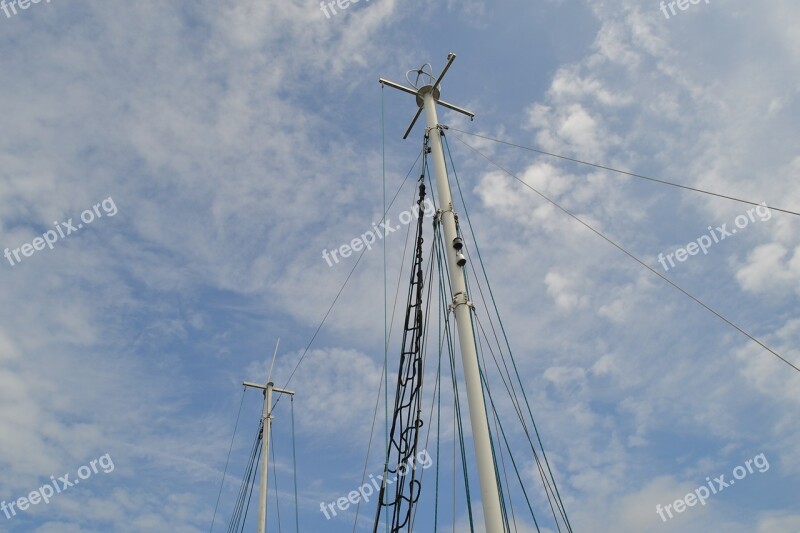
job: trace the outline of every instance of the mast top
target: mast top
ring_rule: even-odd
[[[423,109],[423,103],[424,95],[431,92],[435,102],[444,107],[468,116],[472,119],[476,116],[472,112],[441,100],[439,98],[441,92],[440,87],[442,80],[457,56],[453,53],[449,53],[447,57],[448,61],[444,68],[438,77],[434,78],[432,72],[432,67],[428,62],[418,69],[409,70],[406,74],[406,79],[413,88],[408,87],[379,77],[379,83],[397,89],[415,96],[418,107],[417,112],[412,120],[403,137],[405,140],[412,130]],[[417,86],[423,77],[427,77],[432,83],[427,84],[420,87]],[[411,82],[409,76],[412,72],[417,74],[415,82]],[[425,70],[426,66],[429,67],[430,72]]]

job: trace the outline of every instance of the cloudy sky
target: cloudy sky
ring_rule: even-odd
[[[356,263],[355,255],[329,267],[322,255],[370,229],[383,216],[383,133],[387,197],[396,192],[420,150],[422,127],[401,139],[416,106],[411,96],[378,85],[379,75],[403,83],[405,72],[429,61],[438,73],[450,51],[458,53],[441,98],[476,112],[475,122],[441,109],[439,119],[454,128],[785,209],[800,211],[800,30],[800,8],[794,0],[711,0],[663,10],[655,0],[585,0],[408,2],[365,0],[326,16],[316,0],[139,1],[21,0],[0,10],[0,75],[3,87],[0,151],[0,275],[0,503],[16,502],[55,478],[98,470],[45,502],[0,514],[0,532],[197,532],[226,529],[262,409],[258,391],[242,392],[242,380],[265,382],[276,338],[282,337],[272,377],[293,389],[300,530],[352,532],[357,518],[352,508],[327,521],[319,505],[346,495],[361,483],[384,360],[384,253],[367,250],[307,352],[317,327]],[[746,213],[752,206],[620,175],[450,131],[448,137],[492,287],[574,531],[799,532],[800,374],[458,141],[459,137],[568,210],[800,367],[800,218],[776,210]],[[274,447],[282,528],[294,530],[291,405],[287,397],[276,408]],[[656,510],[757,458],[758,468],[720,492],[664,521]],[[463,493],[452,517],[452,454],[440,456],[446,523],[467,530]],[[676,251],[743,217],[739,231],[689,256]],[[386,237],[387,279],[397,280],[405,232]],[[382,404],[366,473],[381,472]],[[429,532],[434,487],[426,482],[417,529]],[[521,474],[535,495],[539,484],[532,457],[520,452]],[[415,196],[408,183],[387,215],[394,222]],[[240,403],[242,410],[216,518],[214,511]],[[544,499],[532,498],[542,531],[554,531]],[[363,505],[356,531],[369,531],[375,506]],[[398,336],[389,350],[390,379],[397,370]],[[529,515],[518,513],[519,531],[535,531]],[[275,493],[271,494],[270,529],[278,530]],[[453,430],[443,435],[442,449],[452,450]],[[658,255],[677,257],[666,271]],[[247,526],[254,529],[255,501]]]

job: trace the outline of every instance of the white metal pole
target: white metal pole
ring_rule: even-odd
[[[432,88],[422,88],[425,114],[429,135],[440,206],[442,210],[441,223],[443,227],[453,295],[453,302],[464,369],[470,416],[481,490],[481,497],[487,533],[500,533],[504,531],[495,469],[475,343],[469,303],[463,266],[458,264],[457,250],[453,245],[454,239],[458,236],[450,191],[436,109],[436,103]]]
[[[258,528],[258,533],[266,533],[267,506],[268,486],[268,473],[269,451],[270,432],[271,420],[271,400],[274,383],[269,381],[264,392],[265,400],[262,421],[263,426],[262,441],[262,465],[260,481],[259,515]]]

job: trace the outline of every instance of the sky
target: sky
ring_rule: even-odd
[[[383,404],[371,433],[384,361],[384,244],[390,298],[400,271],[405,232],[387,235],[375,248],[328,265],[322,251],[337,249],[381,221],[384,199],[402,190],[386,216],[395,223],[414,198],[413,184],[400,187],[421,149],[422,125],[401,139],[417,107],[412,96],[379,85],[379,76],[405,84],[405,72],[429,62],[438,74],[451,51],[458,55],[442,86],[442,99],[475,112],[475,121],[440,108],[470,217],[514,355],[574,532],[799,532],[800,373],[457,140],[468,143],[787,359],[800,367],[800,219],[792,214],[681,189],[492,142],[458,130],[792,211],[800,211],[800,56],[799,5],[794,1],[701,0],[695,3],[629,0],[451,1],[431,3],[364,0],[327,14],[315,0],[163,1],[7,0],[0,5],[0,76],[2,88],[0,163],[0,460],[0,532],[197,532],[226,529],[261,416],[262,396],[241,383],[273,381],[296,392],[277,403],[273,428],[277,491],[270,494],[269,530],[295,531],[294,476],[300,531],[371,531],[374,500],[326,519],[320,508],[359,487],[363,475],[382,472]],[[463,495],[452,489],[452,455],[441,455],[443,491],[447,529],[469,531]],[[532,458],[522,447],[517,457],[542,531],[553,531]],[[424,482],[416,530],[431,531],[434,486]],[[689,496],[721,476],[730,484],[699,503]],[[400,338],[394,335],[388,353],[390,383],[396,377]],[[537,530],[519,506],[518,531]],[[483,531],[479,497],[472,494],[477,531]],[[431,366],[426,367],[425,411],[430,409]],[[442,449],[453,449],[453,429],[442,436]],[[255,530],[255,500],[246,527]]]

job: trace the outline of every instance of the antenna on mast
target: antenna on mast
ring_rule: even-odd
[[[424,109],[424,95],[432,92],[435,103],[440,105],[448,109],[467,115],[471,120],[476,116],[472,112],[441,100],[439,98],[441,92],[439,88],[443,79],[456,57],[455,53],[449,53],[447,57],[448,61],[444,68],[438,77],[434,79],[432,73],[427,72],[423,69],[428,66],[432,72],[431,64],[427,63],[419,69],[407,71],[406,80],[415,88],[410,88],[383,78],[379,78],[379,82],[383,85],[389,86],[415,96],[418,107],[417,111],[405,133],[402,139],[406,139],[412,130],[416,122]],[[417,88],[416,84],[421,76],[428,76],[434,83],[427,85]],[[417,75],[416,83],[412,83],[408,78],[408,74],[416,71]]]

